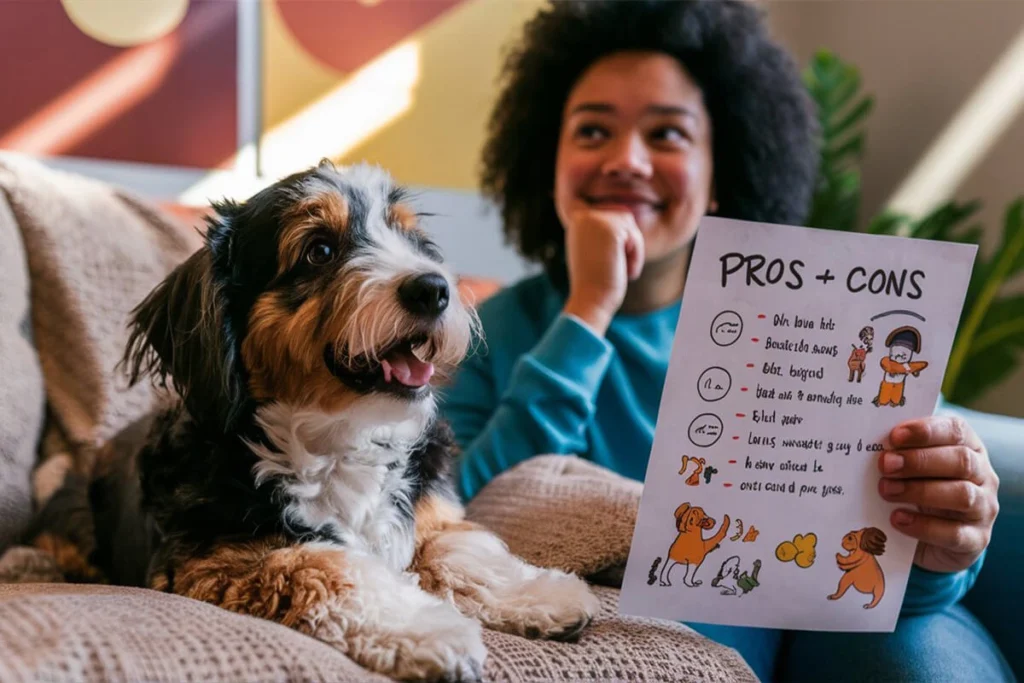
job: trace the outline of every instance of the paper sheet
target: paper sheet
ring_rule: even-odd
[[[620,603],[621,613],[694,622],[814,630],[893,631],[900,610],[917,542],[890,526],[893,505],[879,497],[877,461],[891,428],[908,419],[933,414],[977,250],[969,245],[708,218],[703,219],[695,245]]]

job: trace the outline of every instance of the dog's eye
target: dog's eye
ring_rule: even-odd
[[[306,255],[307,261],[313,265],[318,266],[324,265],[332,261],[335,256],[335,250],[326,240],[317,240],[311,244],[307,250]]]

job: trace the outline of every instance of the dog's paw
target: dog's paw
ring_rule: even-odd
[[[438,601],[429,605],[421,606],[400,625],[383,624],[381,630],[362,634],[350,641],[350,656],[364,667],[400,680],[460,682],[480,681],[487,652],[482,639],[482,629],[479,623],[462,615],[449,604]]]
[[[482,601],[479,617],[488,627],[530,638],[540,638],[565,641],[575,641],[600,610],[600,602],[585,582],[576,576],[555,570],[537,570],[533,576]]]

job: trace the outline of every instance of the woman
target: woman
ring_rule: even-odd
[[[643,480],[683,294],[690,245],[703,214],[796,225],[803,220],[813,191],[817,156],[813,110],[790,58],[768,37],[757,10],[746,2],[557,2],[528,22],[521,45],[509,56],[484,155],[483,187],[501,206],[506,234],[524,256],[541,264],[544,272],[498,294],[479,308],[486,343],[460,369],[443,406],[463,450],[458,476],[466,499],[503,471],[538,453],[573,453],[637,480]],[[980,567],[997,509],[997,478],[977,437],[962,423],[933,418],[908,422],[892,432],[894,450],[879,457],[882,497],[930,511],[896,511],[892,524],[920,541],[900,623],[895,634],[784,633],[769,629],[694,625],[695,629],[740,651],[761,679],[811,677],[820,680],[951,676],[961,670],[955,661],[968,647],[974,654],[968,674],[977,680],[1009,670],[982,628],[956,603],[969,588]]]

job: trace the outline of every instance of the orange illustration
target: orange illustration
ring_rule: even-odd
[[[837,553],[836,558],[838,566],[844,573],[840,579],[836,593],[829,595],[828,600],[838,600],[852,587],[861,593],[873,595],[872,601],[864,606],[865,610],[873,608],[882,600],[885,589],[884,575],[877,558],[884,553],[887,538],[884,532],[874,526],[850,532],[842,539],[842,547],[849,552],[845,555]]]
[[[913,355],[921,352],[921,334],[912,326],[903,326],[891,332],[885,342],[890,349],[888,357],[884,357],[879,361],[884,373],[879,389],[879,393],[871,402],[876,406],[888,405],[894,407],[904,406],[905,402],[904,390],[908,375],[919,376],[920,372],[928,366],[928,361],[912,361]]]
[[[675,510],[675,517],[678,533],[668,552],[666,563],[662,568],[659,585],[670,586],[670,572],[678,563],[684,566],[684,585],[691,587],[700,586],[702,582],[694,579],[706,556],[716,548],[726,536],[730,523],[728,515],[724,515],[722,524],[717,533],[707,540],[703,536],[703,531],[713,529],[716,523],[714,519],[707,516],[701,507],[691,507],[689,503],[684,503]]]
[[[685,483],[690,486],[696,486],[700,484],[699,479],[700,475],[704,469],[706,463],[705,459],[701,458],[692,457],[685,455],[682,458],[682,463],[678,474],[683,475],[686,471],[688,466],[692,464],[697,467],[686,480]]]

